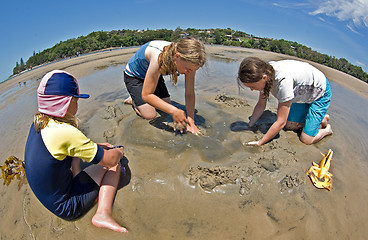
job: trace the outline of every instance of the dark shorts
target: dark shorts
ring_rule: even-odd
[[[124,71],[124,81],[127,89],[135,105],[136,106],[140,106],[146,103],[142,98],[142,92],[143,84],[144,80],[136,77],[134,77],[127,75]],[[170,97],[170,95],[165,84],[164,79],[162,75],[160,75],[156,89],[154,93],[157,97],[161,98],[161,99]]]
[[[77,218],[83,215],[89,211],[93,207],[98,196],[100,187],[97,184],[85,171],[81,171],[78,175],[73,178],[73,183],[71,191],[68,199],[60,205],[64,210],[60,217],[66,220],[72,220]]]

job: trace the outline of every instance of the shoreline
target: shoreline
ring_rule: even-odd
[[[99,70],[97,66],[101,66],[101,63],[108,60],[110,65],[127,63],[130,57],[138,50],[139,46],[137,47],[126,48],[111,50],[112,51],[107,50],[95,53],[91,53],[70,59],[66,59],[38,67],[13,78],[7,81],[0,83],[0,92],[6,91],[15,85],[26,81],[33,78],[41,78],[48,72],[52,70],[57,69],[74,72],[76,72],[74,77],[79,78],[88,75]],[[230,46],[206,45],[205,46],[208,57],[227,58],[225,56],[231,53],[234,58],[232,60],[240,62],[244,57],[244,53],[256,53],[261,58],[267,61],[277,58],[282,59],[293,59],[307,62],[321,70],[329,80],[334,82],[356,93],[362,97],[368,99],[368,84],[363,81],[338,70],[310,61],[287,55],[267,51],[256,49],[252,49]]]
[[[91,53],[79,56],[79,57],[68,58],[54,62],[48,63],[35,68],[1,83],[0,84],[0,92],[6,91],[11,88],[15,85],[26,81],[35,78],[41,78],[48,72],[56,69],[68,71],[74,71],[76,72],[74,76],[78,78],[88,75],[94,72],[100,70],[96,68],[102,65],[100,64],[109,58],[109,65],[126,63],[133,54],[137,51],[139,47],[133,47],[127,48],[117,49],[109,51],[108,50],[95,53]]]

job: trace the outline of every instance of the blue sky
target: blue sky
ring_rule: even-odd
[[[127,1],[119,0],[75,0],[53,1],[39,0],[31,1],[21,0],[15,1],[5,0],[1,2],[0,15],[0,27],[1,31],[0,44],[0,83],[12,74],[12,70],[16,62],[20,62],[20,57],[25,61],[34,53],[49,48],[61,41],[87,34],[94,31],[106,31],[122,29],[159,29],[164,28],[173,30],[177,27],[202,29],[207,28],[229,28],[262,37],[295,41],[322,53],[339,58],[345,58],[354,65],[362,66],[364,70],[368,73],[368,0],[226,0],[187,0],[183,1],[169,0],[131,0]]]

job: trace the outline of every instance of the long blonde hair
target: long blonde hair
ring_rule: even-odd
[[[181,58],[185,61],[189,62],[197,66],[201,67],[205,64],[206,60],[206,55],[204,45],[198,40],[191,37],[182,39],[176,43],[172,43],[169,45],[164,47],[159,57],[159,66],[160,72],[164,75],[171,75],[171,79],[174,84],[178,83],[177,82],[177,69],[174,57],[176,53],[179,53]]]
[[[78,119],[73,115],[67,112],[65,116],[63,118],[51,116],[40,112],[39,112],[34,115],[34,125],[37,132],[40,132],[40,130],[45,128],[48,124],[51,119],[58,123],[67,123],[77,128],[78,128]]]

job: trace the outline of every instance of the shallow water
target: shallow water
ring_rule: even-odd
[[[114,217],[131,231],[126,239],[258,239],[262,238],[285,239],[319,236],[323,238],[363,239],[368,232],[364,227],[368,215],[368,211],[365,207],[368,194],[367,180],[368,124],[367,100],[336,84],[330,78],[333,95],[329,112],[334,135],[312,146],[305,146],[299,142],[295,133],[282,131],[279,137],[263,147],[245,147],[242,143],[262,137],[262,130],[247,130],[246,125],[259,93],[238,88],[236,81],[238,62],[211,58],[204,69],[199,69],[196,80],[196,121],[204,136],[200,137],[173,131],[170,116],[163,115],[154,121],[146,121],[136,116],[130,106],[121,103],[128,95],[123,82],[122,65],[108,67],[78,80],[81,93],[89,93],[91,98],[79,101],[79,115],[82,130],[95,141],[123,145],[131,173],[130,183],[118,191],[114,207]],[[35,94],[39,79],[32,79],[22,86],[17,86],[0,96],[5,103],[0,109],[0,135],[10,144],[1,144],[0,150],[6,157],[15,152],[23,152],[28,130],[37,106]],[[335,150],[330,170],[333,175],[333,186],[331,192],[314,189],[305,173],[313,161],[318,162],[322,159],[320,152],[326,153],[329,148]],[[32,228],[36,236],[73,237],[67,233],[50,229],[49,223],[41,224],[42,216],[37,216],[36,211],[40,206],[30,194],[29,213],[28,223],[38,226]],[[183,77],[180,77],[177,86],[173,86],[167,78],[166,83],[175,105],[182,108],[184,103]],[[261,127],[265,127],[274,120],[276,101],[272,98],[269,103],[269,113],[264,116]],[[67,230],[71,223],[77,225],[91,220],[92,209],[88,215],[73,223],[61,221],[60,225]],[[101,230],[89,227],[91,240],[102,237]],[[83,230],[74,230],[72,236],[83,236]],[[234,130],[230,127],[240,123],[243,131]],[[104,236],[116,237],[115,233],[102,231]]]

